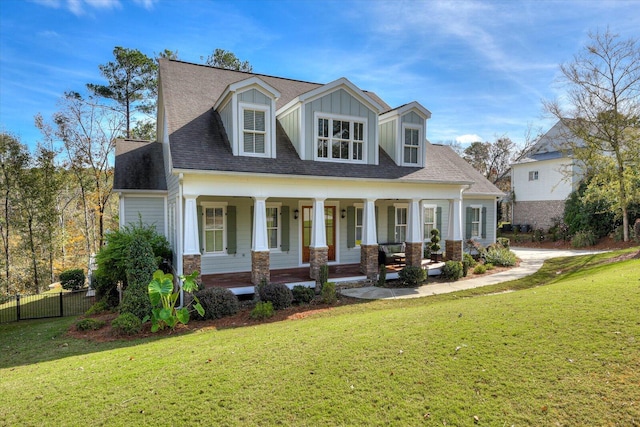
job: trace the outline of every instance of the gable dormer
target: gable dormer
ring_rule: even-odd
[[[231,84],[226,88],[214,106],[215,110],[219,113],[227,135],[234,156],[245,156],[275,158],[276,154],[275,121],[276,101],[280,96],[280,92],[256,76]]]
[[[426,160],[426,122],[431,116],[431,112],[415,101],[386,112],[379,117],[380,137],[380,145],[395,162],[397,164],[401,166],[416,167],[424,167]]]
[[[382,109],[381,105],[344,77],[319,87],[300,95],[278,110],[278,118],[297,151],[301,159],[318,161],[369,164],[378,164],[378,115]]]

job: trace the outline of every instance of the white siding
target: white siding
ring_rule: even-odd
[[[124,225],[134,224],[138,224],[141,218],[143,224],[155,226],[156,230],[161,234],[166,236],[165,223],[165,196],[153,197],[124,196]]]
[[[522,201],[565,200],[571,192],[575,184],[576,180],[572,183],[572,179],[567,177],[565,173],[571,162],[566,158],[559,158],[550,160],[529,162],[512,166],[512,187],[515,194],[516,203]],[[529,172],[538,171],[538,179],[529,181]],[[573,178],[576,178],[576,173]]]
[[[299,155],[301,154],[300,145],[300,130],[299,121],[300,109],[298,108],[284,116],[279,120],[285,132],[289,138]]]
[[[379,141],[380,145],[387,154],[398,164],[398,160],[396,154],[396,148],[397,128],[397,121],[398,120],[394,119],[381,125],[380,126],[380,132]]]
[[[238,101],[242,102],[246,102],[256,104],[268,105],[269,107],[271,104],[271,99],[265,95],[261,92],[255,89],[251,89],[243,92],[238,93]]]

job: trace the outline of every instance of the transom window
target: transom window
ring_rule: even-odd
[[[280,249],[281,230],[280,211],[280,205],[267,205],[266,210],[267,233],[269,248],[272,249]]]
[[[225,253],[226,235],[225,231],[226,225],[226,205],[203,205],[203,229],[204,253]]]
[[[481,237],[481,207],[471,206],[471,237]]]
[[[363,160],[365,133],[366,126],[364,122],[353,119],[338,117],[318,117],[316,124],[317,148],[317,158],[344,161],[362,162]]]
[[[417,127],[405,127],[404,130],[403,155],[403,164],[412,164],[419,165],[420,141],[420,129]]]
[[[395,242],[406,242],[407,222],[407,207],[400,207],[396,206],[395,213]]]
[[[431,237],[430,233],[432,229],[436,228],[436,206],[424,206],[423,210],[424,220],[424,228],[423,226],[424,240],[426,241],[430,241]]]
[[[539,180],[538,179],[538,171],[529,171],[529,181]]]

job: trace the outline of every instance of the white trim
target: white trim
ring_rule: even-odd
[[[430,236],[428,239],[425,235],[425,228],[426,222],[424,213],[426,209],[433,209],[433,228],[437,228],[437,212],[438,204],[433,204],[423,203],[421,211],[421,219],[422,235],[425,242],[429,240],[430,242]],[[439,230],[442,237],[442,230]]]
[[[346,78],[343,77],[319,87],[303,94],[302,94],[280,109],[280,111],[290,108],[290,104],[293,105],[293,101],[305,103],[310,102],[318,98],[342,88],[346,90],[353,96],[366,105],[369,109],[378,114],[383,110],[383,107],[375,101],[364,92]]]
[[[365,216],[364,203],[353,203],[355,217],[354,220],[354,228],[355,226],[354,235],[355,239],[354,244],[355,244],[354,248],[360,248],[361,242],[365,237],[365,230],[364,226]],[[360,243],[358,243],[357,232],[358,226],[357,221],[358,217],[357,212],[359,208],[362,212],[362,219],[361,232],[361,236]],[[348,220],[347,223],[348,225]]]
[[[335,162],[361,164],[366,164],[368,159],[368,119],[363,117],[333,114],[316,111],[314,114],[314,118],[312,142],[313,152],[313,161]],[[348,159],[344,159],[329,157],[319,157],[317,143],[319,138],[318,133],[318,119],[324,119],[329,120],[329,130],[327,139],[328,143],[327,152],[330,157],[332,152],[331,144],[334,139],[331,125],[334,120],[345,121],[349,121],[349,130],[350,134]],[[362,144],[362,159],[358,160],[353,160],[353,149],[356,141]],[[363,125],[362,141],[354,139],[354,123],[359,123]]]
[[[400,226],[404,226],[405,230],[405,237],[403,241],[406,242],[408,237],[409,225],[409,203],[393,203],[394,208],[394,220],[393,241],[397,243],[401,243],[400,241],[396,241],[397,228]],[[406,209],[407,213],[406,214],[406,224],[398,224],[398,209]]]
[[[238,154],[242,156],[257,157],[271,157],[272,149],[272,144],[275,139],[275,135],[273,131],[275,128],[272,124],[272,119],[269,106],[262,104],[257,104],[245,102],[238,102],[238,109],[237,135],[238,145]],[[264,121],[265,125],[264,137],[265,153],[246,152],[244,150],[244,110],[255,111],[264,111],[265,117]]]
[[[277,224],[278,224],[276,228],[277,232],[277,243],[276,247],[272,248],[268,245],[270,244],[269,239],[269,233],[268,222],[267,225],[267,246],[269,251],[273,253],[278,253],[282,252],[281,248],[282,242],[282,202],[268,202],[265,207],[266,209],[273,208],[277,208]]]
[[[268,84],[257,76],[252,76],[252,77],[232,83],[227,86],[214,105],[214,110],[216,110],[227,103],[226,99],[230,93],[235,93],[240,92],[240,89],[244,89],[241,92],[254,88],[270,98],[274,98],[278,99],[281,95],[279,91]]]
[[[431,112],[416,101],[413,101],[409,103],[391,110],[384,113],[379,116],[381,121],[383,120],[386,121],[395,116],[399,117],[411,111],[415,111],[418,115],[427,120],[431,118]]]
[[[202,228],[201,232],[202,236],[202,243],[201,254],[208,256],[214,256],[227,255],[227,208],[228,202],[201,202],[200,205],[203,209],[202,214]],[[222,231],[223,241],[222,243],[223,249],[219,251],[214,251],[208,252],[206,246],[206,231],[208,231],[206,224],[206,209],[223,208],[222,214],[223,220]]]
[[[478,234],[476,235],[473,234],[473,224],[476,222],[474,221],[471,222],[472,226],[471,227],[471,239],[475,238],[482,239],[482,222],[483,224],[482,217],[482,211],[483,205],[479,205],[475,204],[473,205],[469,205],[469,206],[472,210],[477,209],[478,211]]]
[[[423,155],[424,149],[425,144],[423,134],[423,126],[418,124],[408,123],[403,122],[400,127],[401,127],[401,132],[399,144],[400,156],[399,158],[401,166],[423,167],[424,163]],[[405,141],[405,133],[407,129],[416,130],[418,131],[418,145],[416,146],[411,145],[406,147],[415,148],[417,151],[417,163],[406,162],[404,157]]]

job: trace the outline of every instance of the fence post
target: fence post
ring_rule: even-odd
[[[60,292],[59,296],[59,300],[60,316],[58,317],[62,317],[64,316],[63,309],[63,294],[64,293]]]
[[[20,321],[20,294],[16,294],[16,309],[17,321]]]

